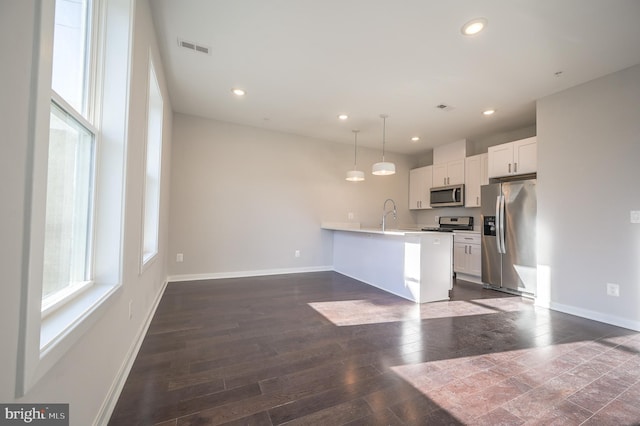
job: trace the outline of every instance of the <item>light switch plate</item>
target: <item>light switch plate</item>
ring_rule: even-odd
[[[633,209],[630,213],[630,221],[632,224],[636,224],[640,223],[640,211],[633,211]]]

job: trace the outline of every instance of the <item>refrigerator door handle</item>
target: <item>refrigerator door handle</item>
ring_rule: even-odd
[[[499,228],[500,232],[500,245],[502,254],[506,254],[505,233],[505,198],[503,194],[500,197],[500,221],[499,219],[500,224]]]
[[[496,229],[496,241],[497,249],[498,253],[502,254],[501,241],[501,232],[500,228],[501,220],[501,195],[496,196],[496,225],[495,223]]]

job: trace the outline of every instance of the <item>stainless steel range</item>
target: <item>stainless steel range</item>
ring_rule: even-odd
[[[465,230],[473,230],[473,216],[450,216],[446,217],[442,216],[439,219],[439,227],[425,227],[421,229],[425,231],[451,232]]]

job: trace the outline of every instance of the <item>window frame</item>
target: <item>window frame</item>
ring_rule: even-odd
[[[117,294],[122,291],[124,230],[129,109],[134,44],[133,29],[136,0],[94,0],[95,24],[91,31],[98,35],[97,46],[91,55],[97,66],[91,71],[99,83],[90,89],[95,109],[90,117],[100,131],[96,133],[95,151],[96,165],[94,176],[95,182],[94,217],[92,254],[94,283],[82,291],[75,292],[75,296],[43,317],[42,312],[43,272],[48,149],[52,95],[52,55],[55,13],[55,4],[51,1],[36,2],[33,25],[34,31],[29,103],[25,195],[25,226],[23,232],[23,255],[26,260],[22,267],[19,338],[16,372],[16,397],[22,397],[90,330],[115,302]]]
[[[93,275],[95,260],[94,255],[95,235],[96,193],[96,180],[100,134],[99,130],[54,90],[51,89],[51,106],[55,105],[93,135],[92,170],[90,203],[89,222],[89,238],[85,261],[88,279],[70,284],[64,288],[41,299],[41,312],[42,318],[46,318],[75,299],[94,284]],[[88,115],[94,115],[95,108],[90,105],[94,103],[95,95],[88,93],[84,103]],[[85,82],[85,86],[93,88],[100,83],[94,80],[92,84]],[[92,0],[94,6],[100,0]],[[92,24],[92,30],[96,26]],[[95,89],[89,91],[95,93]],[[46,201],[45,203],[45,214],[46,212]]]
[[[150,48],[148,54],[147,95],[146,123],[145,136],[145,146],[143,160],[143,195],[142,210],[141,214],[142,218],[140,252],[140,273],[144,272],[155,260],[159,252],[160,234],[159,235],[160,223],[161,189],[163,150],[164,126],[164,100],[154,64],[155,62]],[[157,169],[157,183],[155,188],[154,201],[153,206],[151,206],[148,197],[148,187],[150,160],[149,155],[150,143],[157,143],[158,146],[152,148],[157,150],[157,164],[152,165]],[[158,111],[152,111],[153,102],[152,95],[152,85],[154,85],[160,102],[160,122],[158,139],[153,141],[150,140],[151,117],[153,113]],[[152,251],[146,251],[147,245],[147,226],[153,227],[154,238]],[[147,214],[149,208],[153,208],[155,221],[152,225],[147,223],[148,218]]]

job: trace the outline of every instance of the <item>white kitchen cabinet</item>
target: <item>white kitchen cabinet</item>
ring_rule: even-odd
[[[454,160],[444,163],[433,165],[433,186],[435,187],[452,185],[463,184],[465,177],[465,159]]]
[[[454,236],[454,272],[478,277],[481,276],[481,238],[480,234],[470,233],[456,233]]]
[[[409,175],[409,208],[414,210],[419,209],[430,209],[430,191],[432,184],[432,166],[428,166],[410,170]]]
[[[537,137],[533,137],[495,146],[489,147],[488,152],[488,174],[489,178],[535,173],[537,170]]]
[[[481,186],[489,183],[488,172],[488,154],[485,153],[465,158],[465,207],[481,207]]]

